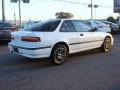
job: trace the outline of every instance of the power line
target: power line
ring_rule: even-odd
[[[73,4],[77,4],[85,6],[87,6],[91,3],[84,3],[72,1],[66,0],[40,0],[38,1],[49,2],[60,2]],[[100,6],[98,7],[107,8],[111,8],[113,7],[101,4],[96,4]]]
[[[65,0],[39,0],[37,1],[49,2],[60,2],[73,4],[86,5],[88,5],[88,3],[84,3],[71,1]]]
[[[71,1],[65,0],[53,0],[51,1],[56,1],[61,2],[74,4],[87,5],[88,5],[88,3],[84,3]]]
[[[112,8],[112,6],[109,6],[101,4],[98,6],[105,8]]]
[[[91,9],[91,20],[93,20],[93,6],[95,9],[95,15],[94,13],[95,16],[94,17],[96,18],[96,9],[99,5],[99,7],[109,9],[113,7],[109,6],[106,5],[93,3],[92,0],[89,0],[92,2],[88,3],[84,3],[75,1],[65,0],[51,0],[47,1],[49,0],[44,0],[46,2],[59,2],[64,3],[75,4],[82,5],[88,7],[92,8]],[[97,6],[97,7],[94,6],[98,5]],[[40,0],[42,1],[44,1],[42,0]]]

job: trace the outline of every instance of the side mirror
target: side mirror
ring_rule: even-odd
[[[89,31],[93,32],[96,32],[97,30],[97,28],[94,28]]]

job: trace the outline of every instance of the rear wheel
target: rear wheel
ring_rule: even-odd
[[[53,64],[57,65],[61,65],[61,64],[65,63],[66,59],[68,55],[68,51],[66,47],[63,45],[59,45],[55,46],[55,47],[52,52],[51,55],[51,59],[53,60],[51,60]]]
[[[105,52],[106,52],[110,51],[112,47],[111,42],[111,41],[110,37],[106,37],[102,46],[102,50]]]
[[[115,30],[113,29],[111,29],[111,34],[115,34]]]

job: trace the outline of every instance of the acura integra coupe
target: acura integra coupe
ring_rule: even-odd
[[[49,20],[43,21],[29,27],[25,28],[22,30],[17,32],[13,32],[11,38],[12,38],[10,43],[8,45],[10,52],[14,53],[30,58],[44,58],[49,57],[52,63],[58,65],[65,63],[66,59],[69,54],[75,53],[87,50],[95,49],[96,48],[100,48],[102,51],[107,52],[111,50],[113,43],[113,38],[111,34],[102,32],[96,32],[96,28],[92,28],[92,27],[79,20],[75,20],[63,19],[62,20],[58,19],[52,19],[54,20]]]

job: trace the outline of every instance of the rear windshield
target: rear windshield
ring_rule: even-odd
[[[0,28],[3,27],[12,27],[12,24],[4,22],[0,22]]]
[[[89,22],[84,22],[88,25],[91,25],[91,23]]]
[[[94,22],[98,25],[103,25],[104,23],[97,21]]]
[[[58,26],[60,24],[61,20],[48,20],[46,21],[40,22],[31,26],[24,29],[24,31],[35,31],[48,32],[54,31]]]
[[[107,24],[111,24],[108,22],[103,22],[103,23]]]

